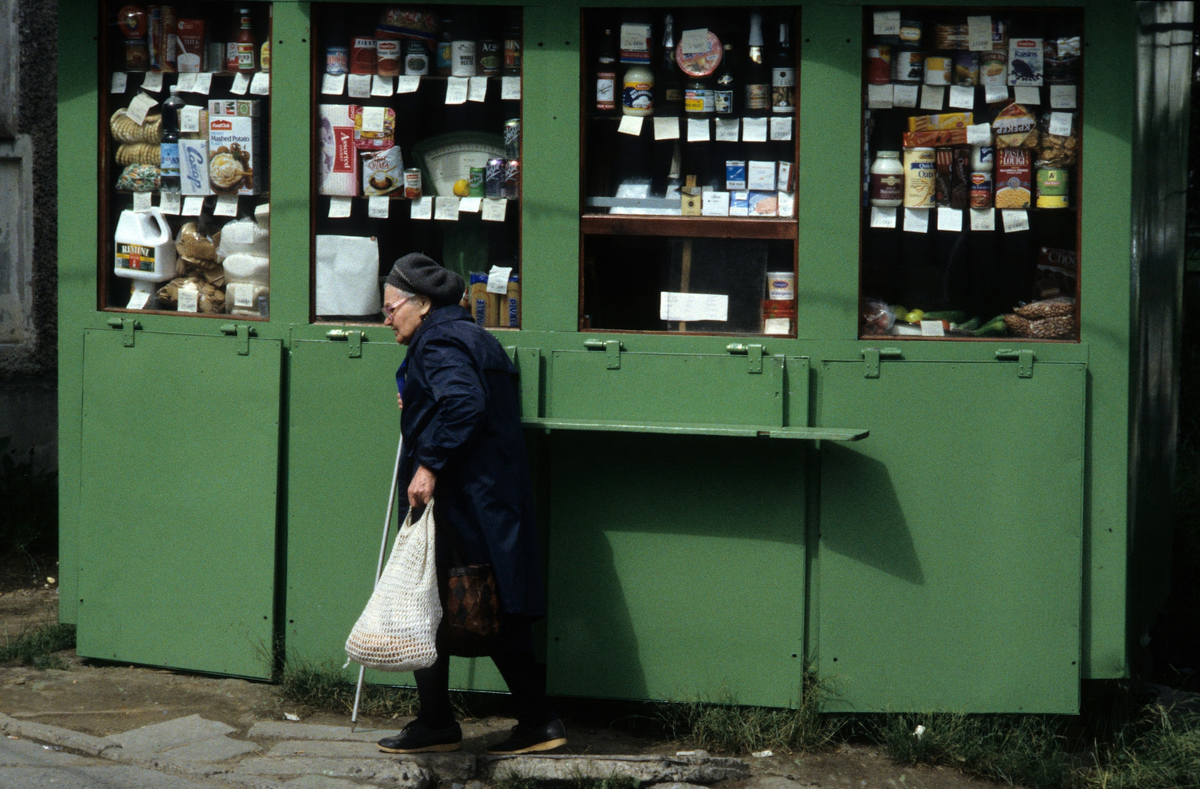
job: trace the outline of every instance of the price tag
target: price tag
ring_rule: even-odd
[[[216,205],[214,209],[214,216],[223,216],[236,217],[238,212],[238,195],[234,194],[222,194],[217,196]]]
[[[178,76],[177,87],[177,92],[181,93],[188,92],[195,92],[197,73],[183,73]]]
[[[501,222],[505,221],[507,205],[509,201],[503,198],[487,198],[483,200],[482,213],[482,219],[486,221]]]
[[[919,89],[919,85],[909,85],[897,84],[893,86],[893,102],[895,107],[908,108],[916,108],[918,103]]]
[[[992,142],[992,133],[990,124],[986,123],[971,125],[967,127],[967,142],[970,145],[983,146],[990,146]]]
[[[126,111],[129,117],[139,126],[143,125],[148,111],[159,103],[156,99],[144,93],[139,92],[137,96],[132,100]]]
[[[993,29],[991,16],[968,16],[968,38],[970,51],[990,51],[993,47]]]
[[[202,107],[195,105],[186,105],[179,111],[180,121],[180,132],[185,133],[200,133],[200,119]]]
[[[346,78],[347,74],[323,74],[321,94],[332,95],[340,95],[345,91]]]
[[[920,321],[921,335],[926,336],[940,337],[944,336],[944,327],[942,321],[938,320]]]
[[[112,93],[125,93],[127,88],[128,80],[128,75],[124,72],[113,72],[110,91]]]
[[[373,75],[371,86],[370,95],[374,97],[389,97],[393,95],[394,90],[391,76],[385,76]]]
[[[708,119],[698,118],[688,118],[687,142],[702,142],[710,140],[710,129]]]
[[[368,198],[368,217],[376,219],[387,219],[389,214],[390,200],[387,196],[372,196]]]
[[[438,220],[453,221],[457,221],[459,210],[459,198],[452,196],[440,196],[435,198],[434,214],[434,218]]]
[[[330,218],[348,218],[351,216],[352,204],[352,198],[347,196],[336,196],[331,198],[328,216]]]
[[[181,208],[181,197],[179,193],[175,192],[162,192],[160,196],[160,210],[162,214],[176,216],[180,214]]]
[[[636,136],[640,136],[644,119],[642,116],[636,116],[624,115],[621,120],[617,131],[621,134]]]
[[[369,98],[371,90],[371,75],[357,74],[347,75],[347,87],[349,97],[356,98]]]
[[[767,118],[744,118],[742,125],[742,138],[744,142],[766,142],[767,138]]]
[[[887,109],[893,107],[893,92],[894,86],[891,83],[882,85],[868,84],[868,108]]]
[[[1051,112],[1050,117],[1048,131],[1050,135],[1067,137],[1070,136],[1072,127],[1072,113],[1066,112]]]
[[[229,283],[226,292],[227,300],[231,298],[235,307],[249,307],[253,306],[254,285],[248,282],[242,283]]]
[[[874,13],[873,18],[873,34],[880,36],[898,36],[900,32],[900,10],[894,10],[892,11],[879,11]]]
[[[653,120],[654,128],[654,136],[655,140],[677,140],[680,136],[679,118],[675,117],[666,117],[654,116]]]
[[[1004,85],[985,85],[985,103],[992,104],[1002,102],[1007,100],[1009,96],[1008,86]]]
[[[974,97],[975,91],[973,87],[955,85],[950,87],[948,105],[952,108],[957,108],[971,110],[974,105]]]
[[[946,207],[939,207],[937,210],[937,229],[940,231],[961,232],[963,227],[963,210]]]
[[[874,228],[893,229],[897,227],[897,212],[895,208],[887,207],[871,206],[870,227]]]
[[[492,266],[488,273],[488,277],[486,290],[489,293],[504,295],[507,293],[507,288],[512,269],[511,267],[506,267]]]
[[[944,105],[946,89],[942,86],[931,86],[927,85],[922,88],[921,95],[920,108],[935,111],[940,111]]]
[[[733,142],[739,141],[740,125],[740,119],[719,117],[715,119],[715,137],[716,141]],[[678,137],[676,129],[676,139]]]
[[[245,72],[238,71],[234,76],[230,89],[230,93],[237,95],[245,95],[250,85],[250,76]]]
[[[1051,85],[1049,89],[1050,93],[1050,107],[1056,109],[1073,109],[1077,107],[1077,86],[1073,85]]]
[[[269,95],[270,89],[270,74],[267,72],[256,72],[252,78],[250,86],[250,93],[256,95]],[[391,78],[387,78],[389,82]]]
[[[423,196],[411,202],[410,209],[410,218],[416,220],[428,220],[432,219],[434,198],[431,196]]]
[[[484,198],[480,197],[467,197],[459,199],[459,213],[479,213],[481,210],[482,202]]]
[[[183,287],[178,290],[178,298],[177,311],[187,313],[198,313],[198,308],[199,290],[192,285],[191,287]]]
[[[790,141],[792,138],[792,117],[772,117],[769,124],[770,130],[770,139],[773,141]]]
[[[362,133],[382,133],[384,130],[384,126],[387,108],[376,106],[366,106],[362,108]]]
[[[904,225],[903,229],[905,232],[920,233],[927,233],[929,226],[929,219],[930,209],[914,208],[904,208]]]
[[[143,309],[147,303],[151,294],[146,291],[134,290],[125,309],[138,310]]]
[[[683,54],[686,55],[705,52],[708,48],[708,40],[709,30],[706,28],[683,30],[680,41],[680,47]]]
[[[201,72],[195,74],[196,78],[194,92],[206,95],[210,94],[213,76],[213,72]]]
[[[421,78],[419,75],[404,75],[397,78],[396,94],[403,94],[416,93],[419,87]]]
[[[488,77],[484,76],[469,77],[468,100],[472,102],[482,102],[486,101],[487,88],[488,84]]]
[[[136,212],[148,212],[153,206],[153,192],[135,192],[133,195],[133,210]]]
[[[995,208],[985,208],[983,209],[973,208],[969,210],[970,214],[970,229],[973,231],[982,231],[987,232],[995,230]]]
[[[469,85],[469,78],[451,77],[447,79],[447,88],[445,102],[448,105],[456,105],[465,103],[467,96]]]
[[[1022,209],[1006,209],[1002,211],[1004,228],[1004,232],[1008,233],[1028,231],[1030,227],[1027,210]]]
[[[162,89],[162,73],[158,71],[148,71],[144,76],[141,88],[143,91],[157,92]]]
[[[1040,91],[1039,87],[1021,86],[1014,87],[1014,102],[1018,104],[1037,106],[1041,103]]]
[[[503,76],[501,79],[501,100],[521,100],[521,78],[518,76]]]
[[[201,196],[189,196],[184,198],[183,203],[183,207],[181,213],[184,216],[199,216],[203,210],[204,198]]]

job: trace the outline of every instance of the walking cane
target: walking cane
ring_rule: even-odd
[[[375,579],[375,585],[377,585],[382,572],[398,480],[403,444],[402,433],[398,443],[396,457],[385,517]],[[353,734],[356,724],[365,670],[364,666],[360,664],[357,682],[351,722],[351,731]]]

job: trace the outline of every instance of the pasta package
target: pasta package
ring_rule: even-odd
[[[999,209],[1011,209],[1028,208],[1031,204],[1031,178],[1032,172],[1030,151],[1022,148],[996,150],[995,207]]]

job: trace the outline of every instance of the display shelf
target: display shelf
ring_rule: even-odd
[[[755,218],[707,217],[612,215],[585,214],[581,218],[581,231],[586,235],[651,236],[708,238],[796,240],[798,225],[794,218]]]

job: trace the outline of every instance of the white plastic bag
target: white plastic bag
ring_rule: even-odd
[[[367,237],[332,235],[317,235],[316,240],[316,315],[321,316],[376,316],[381,310],[381,296],[378,243],[376,237]]]
[[[430,667],[436,660],[435,638],[442,614],[436,578],[433,503],[431,499],[418,521],[413,524],[411,509],[397,536],[385,567],[366,606],[347,639],[346,650],[349,659],[370,668],[388,671],[405,672]]]

